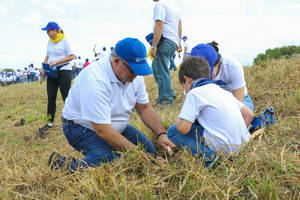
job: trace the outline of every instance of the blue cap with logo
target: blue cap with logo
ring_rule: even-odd
[[[183,39],[187,39],[187,36],[183,36],[182,40]]]
[[[125,61],[126,61],[131,69],[136,75],[143,76],[147,75],[152,74],[152,71],[149,65],[148,65],[146,56],[147,54],[144,44],[137,39],[135,38],[125,38],[117,43],[115,49],[116,54]]]
[[[218,58],[218,53],[216,51],[211,45],[207,44],[197,44],[191,51],[191,56],[195,56],[203,58],[207,60],[210,66],[211,71],[210,76],[211,78],[214,66]]]
[[[60,29],[59,25],[55,22],[49,22],[46,27],[42,28],[41,30],[47,31],[48,30],[57,29],[55,30],[60,30]]]

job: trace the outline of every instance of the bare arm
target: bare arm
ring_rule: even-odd
[[[185,134],[189,133],[190,129],[191,129],[192,123],[186,120],[179,118],[176,121],[176,128],[180,133]]]
[[[246,127],[249,127],[250,126],[252,121],[253,121],[254,116],[253,112],[248,108],[249,107],[243,106],[241,110],[240,110],[244,119]]]
[[[161,21],[160,20],[156,20],[155,25],[153,36],[152,47],[155,47],[151,49],[151,56],[154,58],[156,58],[156,52],[158,43],[161,37],[163,27],[164,23]]]
[[[179,41],[177,50],[179,54],[182,50],[181,44],[182,32],[182,22],[183,21],[179,20],[178,25],[178,37],[181,39]]]
[[[149,128],[157,135],[160,133],[165,132],[165,128],[163,126],[160,118],[150,103],[145,104],[141,104],[138,103],[137,102],[135,107],[138,113],[143,121],[147,126]],[[158,139],[160,145],[165,149],[169,146],[172,148],[176,148],[176,146],[170,141],[166,135],[167,134],[162,134]]]
[[[134,149],[137,147],[133,144],[122,135],[115,130],[110,124],[97,124],[92,122],[92,124],[97,135],[107,142],[110,145],[116,150],[120,151],[124,151],[126,149]]]
[[[50,66],[51,68],[53,64],[54,65],[68,62],[74,59],[75,57],[75,55],[73,54],[70,55],[64,58],[60,59],[56,61],[52,61],[50,64]]]
[[[48,61],[49,57],[47,56],[46,56],[43,63],[48,63]]]
[[[244,87],[238,89],[232,90],[233,96],[241,102],[243,103],[244,101]]]

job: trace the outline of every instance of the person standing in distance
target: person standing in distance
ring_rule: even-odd
[[[178,13],[176,9],[169,3],[165,1],[157,0],[152,0],[156,3],[154,9],[154,26],[153,39],[151,49],[151,55],[154,59],[152,63],[152,68],[154,77],[158,85],[159,98],[156,103],[160,103],[161,108],[167,105],[173,104],[173,100],[175,96],[175,93],[172,88],[171,82],[171,78],[169,70],[169,66],[170,60],[176,50],[176,48],[179,53],[181,50],[182,22]]]
[[[51,128],[53,125],[56,109],[56,100],[58,88],[59,88],[64,102],[68,94],[69,90],[71,86],[72,74],[72,66],[70,62],[76,57],[72,54],[70,46],[68,42],[65,38],[64,32],[56,22],[49,22],[46,27],[42,28],[43,31],[47,31],[47,33],[50,39],[47,46],[47,52],[45,57],[44,62],[50,65],[51,69],[54,65],[58,70],[58,78],[47,77],[47,93],[48,97],[47,116],[49,116],[48,123],[42,128]],[[44,70],[42,72],[43,76],[45,76]]]

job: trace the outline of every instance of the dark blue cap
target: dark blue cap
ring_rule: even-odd
[[[203,58],[207,60],[210,66],[211,71],[210,73],[210,77],[212,77],[212,74],[214,66],[218,58],[218,54],[214,48],[211,45],[207,44],[199,44],[192,48],[191,52],[191,56],[195,56]]]
[[[187,36],[183,36],[182,40],[183,39],[187,39]]]
[[[147,75],[152,74],[152,71],[149,65],[148,65],[146,56],[147,54],[144,44],[137,39],[135,38],[125,38],[117,43],[115,49],[116,54],[125,61],[126,61],[131,69],[136,75],[143,76]]]
[[[57,29],[55,30],[60,30],[60,29],[59,25],[55,22],[49,22],[46,27],[42,28],[41,30],[47,31],[48,30]]]

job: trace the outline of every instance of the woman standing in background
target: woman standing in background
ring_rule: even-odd
[[[72,74],[72,66],[70,62],[76,57],[72,54],[70,46],[66,39],[63,31],[56,22],[49,22],[46,27],[42,28],[43,31],[47,31],[47,33],[50,39],[47,46],[47,53],[43,63],[49,64],[50,68],[54,66],[58,69],[58,74],[57,78],[47,77],[47,86],[48,104],[47,109],[48,123],[42,128],[51,128],[53,125],[56,109],[56,100],[58,88],[59,88],[64,102],[71,86]],[[42,71],[43,76],[46,74]]]

